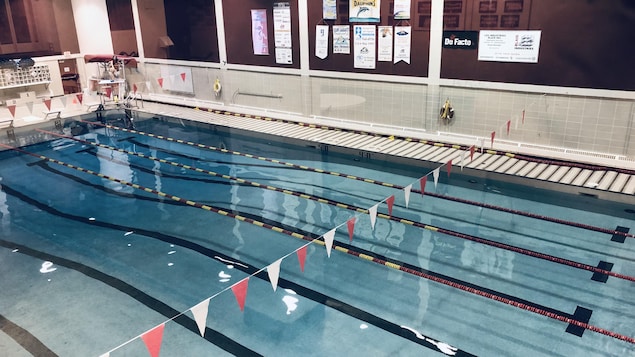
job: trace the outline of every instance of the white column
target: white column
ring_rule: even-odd
[[[218,47],[219,53],[219,61],[221,65],[221,68],[224,68],[227,62],[227,55],[226,44],[225,29],[223,7],[223,0],[214,0],[215,12],[217,27]]]
[[[82,54],[112,54],[114,50],[113,48],[108,17],[106,2],[105,0],[71,0],[72,2],[74,20],[76,26],[80,52]]]
[[[441,65],[442,35],[443,37],[443,22],[444,0],[432,0],[431,9],[430,41],[429,61],[428,76],[430,85],[438,85],[440,77]]]
[[[427,96],[426,107],[426,116],[424,126],[426,130],[438,130],[438,114],[441,105],[440,100],[440,89],[439,85],[440,79],[443,24],[444,0],[432,0],[431,9],[430,42],[429,59]]]
[[[312,80],[309,76],[310,66],[309,32],[308,9],[307,0],[298,0],[298,4],[300,55],[301,90],[302,114],[307,117],[311,114],[312,102]]]
[[[138,0],[132,0],[132,7],[133,19],[135,30],[136,41],[137,43],[138,57],[143,60],[145,57],[141,28],[139,16],[138,5]]]
[[[300,70],[302,76],[308,76],[310,67],[309,64],[309,58],[310,54],[309,45],[309,34],[308,30],[310,26],[308,20],[308,9],[307,0],[298,0],[299,31],[300,53]]]

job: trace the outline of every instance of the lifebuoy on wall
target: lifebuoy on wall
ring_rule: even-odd
[[[221,92],[222,88],[221,84],[220,79],[216,78],[216,79],[213,86],[213,90],[216,97],[219,97]]]

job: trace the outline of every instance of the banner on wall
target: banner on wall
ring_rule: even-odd
[[[411,49],[411,26],[395,26],[394,33],[395,33],[394,44],[394,62],[395,64],[401,61],[403,61],[410,65]]]
[[[268,45],[267,24],[267,18],[265,9],[259,9],[255,10],[251,9],[252,31],[252,37],[253,49],[254,55],[269,55]]]
[[[274,38],[276,59],[276,63],[281,64],[292,64],[292,50],[291,21],[290,2],[276,2],[273,7],[274,34]]]
[[[349,22],[380,22],[380,0],[349,0]]]
[[[350,54],[350,25],[333,25],[333,54]]]
[[[353,41],[354,49],[354,68],[375,69],[375,65],[376,53],[375,49],[376,43],[376,25],[356,25],[353,27],[354,31],[354,37]]]
[[[538,62],[541,31],[513,31],[481,30],[479,35],[478,52],[478,61],[513,62],[536,63]]]
[[[328,20],[336,20],[337,18],[337,0],[323,0],[323,19]]]
[[[411,1],[409,0],[394,0],[394,7],[393,16],[395,20],[408,20],[410,19],[410,15]]]
[[[377,61],[393,61],[393,30],[392,26],[378,26],[378,46]]]
[[[328,56],[329,34],[329,25],[316,25],[316,36],[315,53],[317,58],[324,59]]]

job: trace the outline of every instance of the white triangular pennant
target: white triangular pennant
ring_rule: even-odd
[[[438,168],[433,171],[433,179],[435,187],[436,189],[438,181],[440,172],[440,168]]]
[[[150,92],[150,91],[152,87],[151,88],[151,83],[150,81],[146,81],[145,83],[147,91]]]
[[[375,223],[376,221],[378,206],[380,204],[376,204],[368,209],[370,217],[371,227],[374,230]]]
[[[67,103],[67,98],[66,96],[63,96],[59,97],[62,104],[62,107],[65,108]]]
[[[267,269],[268,276],[272,286],[274,292],[276,291],[279,277],[280,267],[282,259],[279,259],[268,266]]]
[[[405,200],[406,208],[408,208],[410,195],[412,187],[412,184],[405,186],[404,188]]]
[[[330,257],[330,255],[334,239],[335,231],[335,229],[333,229],[323,235],[327,252],[327,256]]]
[[[208,308],[209,304],[211,298],[209,298],[196,305],[190,309],[193,315],[199,329],[201,336],[204,337],[208,312]]]
[[[34,113],[33,112],[33,102],[27,102],[26,104],[30,114]]]

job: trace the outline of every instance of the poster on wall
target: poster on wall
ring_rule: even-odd
[[[394,0],[394,7],[393,16],[395,20],[408,20],[410,19],[410,15],[411,1],[409,0]]]
[[[333,25],[333,54],[350,54],[350,25]]]
[[[292,64],[292,54],[291,17],[290,6],[289,2],[276,2],[273,7],[274,35],[275,53],[276,63],[281,64]]]
[[[478,52],[478,61],[511,62],[537,63],[538,61],[541,31],[514,31],[492,30],[481,30],[479,35]]]
[[[276,63],[281,64],[292,64],[292,52],[291,48],[287,48],[277,47],[275,49],[275,53]]]
[[[377,61],[393,61],[393,30],[392,26],[378,26],[378,34],[379,32],[378,41]]]
[[[252,30],[252,37],[253,49],[254,55],[269,55],[268,45],[267,24],[267,18],[265,9],[258,9],[256,10],[251,10]]]
[[[328,56],[329,34],[329,25],[316,25],[316,32],[315,53],[317,58],[324,59]]]
[[[375,69],[375,65],[376,53],[375,49],[376,41],[376,25],[356,25],[353,27],[354,31],[353,47],[354,45],[354,68],[371,69]]]
[[[349,0],[349,22],[380,22],[380,0]]]
[[[336,20],[337,18],[337,0],[323,0],[323,19],[328,20]]]
[[[410,64],[411,44],[411,26],[395,26],[394,33],[395,33],[394,44],[394,62],[395,64],[401,61],[403,61],[408,64]]]

